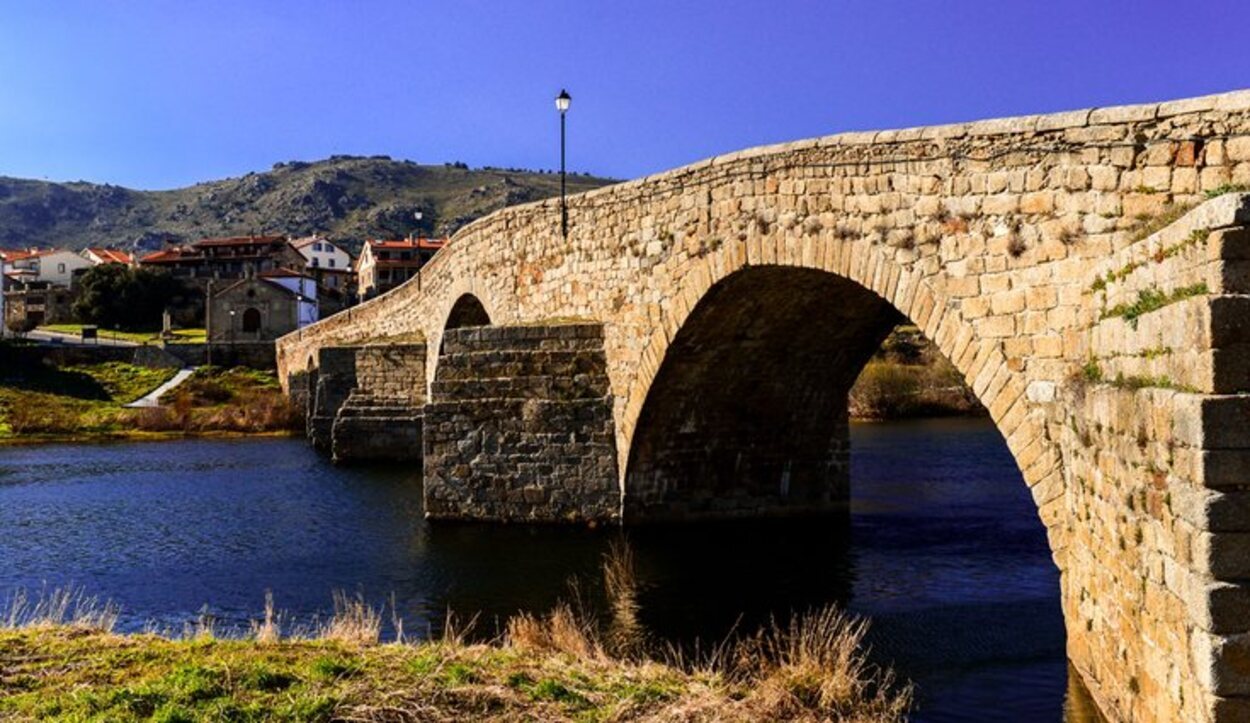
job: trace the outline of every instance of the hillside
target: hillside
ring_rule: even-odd
[[[415,232],[425,235],[446,235],[472,220],[502,207],[541,199],[559,194],[559,177],[557,173],[496,169],[470,169],[460,164],[433,166],[381,157],[335,156],[323,161],[278,163],[268,171],[166,191],[138,191],[116,186],[81,182],[59,183],[0,177],[0,247],[57,246],[79,249],[93,244],[155,249],[167,241],[189,241],[204,237],[269,232],[298,236],[317,232],[336,240],[358,243],[363,237],[400,236]],[[572,175],[568,179],[570,194],[612,183],[606,179]],[[418,209],[424,214],[419,226],[413,215]]]

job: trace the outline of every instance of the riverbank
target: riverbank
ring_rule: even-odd
[[[126,407],[172,379],[177,369],[143,367],[119,361],[56,367],[44,364],[5,363],[0,371],[0,446],[19,444],[156,440],[177,438],[292,434],[302,430],[302,419],[283,394],[273,374],[242,368],[199,367],[191,377],[161,398],[158,406],[131,409]]]
[[[958,371],[915,326],[903,325],[894,330],[861,372],[849,394],[850,418],[863,421],[882,421],[931,417],[970,417],[987,415],[986,411]]]
[[[202,720],[392,721],[396,720],[561,721],[714,720],[720,721],[813,720],[902,721],[910,707],[910,688],[895,686],[891,675],[866,664],[861,647],[864,624],[831,608],[796,618],[788,627],[773,627],[693,661],[672,653],[663,661],[622,648],[564,605],[542,619],[522,614],[508,621],[505,634],[490,643],[471,643],[455,631],[436,641],[379,643],[380,613],[339,595],[336,615],[305,638],[283,638],[272,610],[247,639],[219,639],[208,626],[188,631],[186,638],[113,634],[111,610],[87,605],[84,612],[65,613],[81,599],[56,593],[33,618],[0,631],[0,719],[15,720],[193,721]]]

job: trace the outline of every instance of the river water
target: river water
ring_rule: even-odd
[[[306,621],[330,611],[332,590],[344,590],[398,609],[408,635],[438,631],[449,608],[462,617],[478,614],[478,630],[492,632],[516,610],[543,611],[570,595],[570,578],[590,606],[602,605],[600,565],[610,545],[623,537],[635,556],[641,623],[661,638],[715,643],[733,629],[750,629],[769,618],[833,602],[871,618],[872,657],[917,684],[916,720],[1084,721],[1093,719],[1088,699],[1067,667],[1057,572],[1027,490],[999,434],[986,421],[938,421],[853,425],[853,509],[849,529],[827,522],[706,524],[618,531],[494,525],[429,525],[422,518],[418,473],[406,468],[335,468],[298,440],[199,441],[0,449],[0,598],[19,590],[72,585],[121,606],[121,629],[178,628],[208,613],[222,630],[243,630],[261,614],[267,589],[292,621]]]

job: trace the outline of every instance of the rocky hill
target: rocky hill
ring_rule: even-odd
[[[397,237],[413,233],[446,236],[469,221],[503,207],[541,199],[559,194],[559,176],[555,173],[493,168],[471,169],[462,164],[423,165],[382,156],[364,157],[335,156],[323,161],[278,163],[268,171],[166,191],[138,191],[116,186],[81,182],[57,183],[0,177],[0,247],[55,246],[78,249],[92,244],[152,250],[168,241],[183,242],[205,237],[270,232],[300,236],[316,232],[355,247],[365,237]],[[568,179],[570,194],[609,184],[611,180],[571,174]],[[413,214],[419,210],[424,218],[418,223]]]

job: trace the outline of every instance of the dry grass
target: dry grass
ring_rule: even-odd
[[[25,589],[17,589],[7,600],[7,612],[0,624],[4,629],[37,629],[59,627],[87,631],[112,632],[119,612],[116,606],[87,595],[80,589],[70,586],[64,588],[42,589],[32,599]]]
[[[137,429],[150,432],[176,432],[189,433],[224,432],[244,434],[300,430],[303,424],[302,414],[281,391],[272,375],[240,368],[226,370],[205,366],[181,386],[161,398],[162,406],[140,410],[130,419]]]
[[[507,626],[506,641],[508,645],[524,652],[568,655],[583,661],[606,662],[608,658],[593,621],[585,617],[575,614],[573,609],[568,603],[560,603],[545,617],[537,617],[527,613],[520,613],[509,620]]]
[[[320,628],[317,638],[355,645],[374,645],[380,640],[382,616],[381,612],[371,607],[360,595],[350,596],[341,591],[336,591],[333,595],[334,614],[326,624]]]
[[[977,415],[986,413],[961,375],[927,338],[915,326],[903,325],[893,331],[873,358],[861,372],[850,393],[849,400],[851,417],[858,419],[890,419],[916,417]]]
[[[262,620],[251,622],[251,635],[259,644],[275,644],[281,640],[281,626],[275,610],[273,595],[271,591],[266,591],[265,600],[264,616]]]
[[[117,610],[78,593],[53,591],[32,604],[23,597],[13,603],[0,640],[0,720],[164,720],[457,721],[461,720],[628,721],[902,721],[911,707],[911,688],[897,685],[891,673],[869,664],[862,645],[867,623],[830,607],[769,626],[748,637],[725,641],[707,656],[684,657],[681,653],[645,655],[636,645],[628,656],[617,655],[593,618],[574,604],[559,604],[546,616],[521,614],[508,621],[506,635],[492,643],[467,643],[467,630],[450,618],[442,639],[415,643],[379,643],[382,611],[369,607],[361,597],[335,593],[333,617],[306,637],[283,636],[272,595],[267,593],[264,618],[252,624],[249,640],[218,638],[206,613],[177,640],[155,635],[121,636],[110,634]],[[624,542],[605,557],[604,571],[612,597],[636,595],[632,555]]]
[[[875,667],[867,661],[863,646],[868,623],[831,607],[792,617],[787,625],[773,624],[756,636],[739,644],[734,653],[734,673],[751,685],[753,703],[764,720],[797,720],[818,712],[837,720],[903,720],[910,708],[912,693],[910,686],[898,687],[891,671]]]

